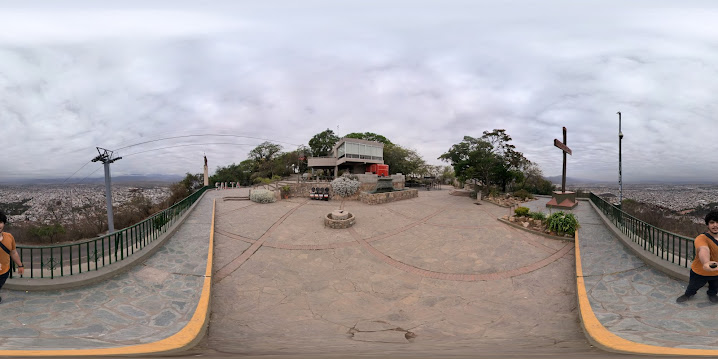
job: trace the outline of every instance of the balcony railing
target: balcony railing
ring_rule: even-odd
[[[110,234],[76,243],[47,246],[29,246],[17,245],[17,250],[25,267],[23,278],[53,278],[73,275],[96,270],[122,260],[141,250],[168,231],[181,217],[200,197],[208,188],[203,187],[187,197],[168,208],[149,217],[141,222]],[[12,278],[17,269],[13,262],[9,277]]]
[[[695,256],[694,240],[693,239],[658,228],[640,220],[628,214],[612,204],[592,193],[590,193],[590,199],[617,228],[633,242],[639,245],[646,251],[652,253],[662,259],[686,268],[689,266]]]

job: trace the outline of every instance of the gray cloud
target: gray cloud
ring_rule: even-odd
[[[244,3],[216,2],[210,7],[189,2],[98,4],[69,0],[56,5],[34,2],[0,10],[0,114],[4,157],[0,179],[68,176],[96,155],[95,146],[114,149],[157,138],[195,134],[231,134],[256,138],[195,137],[153,142],[119,151],[125,158],[113,166],[113,174],[200,172],[204,152],[208,155],[211,167],[240,162],[263,139],[278,140],[287,151],[328,127],[340,134],[369,131],[383,134],[395,142],[418,151],[430,163],[466,135],[477,137],[484,131],[502,127],[512,136],[515,146],[548,175],[561,173],[561,154],[552,144],[566,125],[573,156],[569,157],[568,176],[608,180],[617,178],[618,128],[616,111],[622,110],[624,179],[628,181],[657,180],[712,180],[718,177],[711,129],[717,108],[713,97],[718,91],[716,30],[713,24],[718,7],[707,1],[670,2],[554,1],[535,3],[523,1],[448,1],[443,3],[416,1],[317,1]],[[91,163],[74,177],[84,177],[100,166]]]

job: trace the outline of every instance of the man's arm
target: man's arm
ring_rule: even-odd
[[[24,268],[22,262],[18,253],[17,250],[12,250],[10,254],[11,259],[13,260],[18,268],[18,274],[23,275],[24,272]]]
[[[710,264],[718,264],[718,262],[712,261],[710,259],[710,251],[708,247],[706,246],[700,246],[698,249],[698,257],[701,262],[703,266],[703,269],[707,271],[718,271],[718,268],[712,268],[711,269]]]

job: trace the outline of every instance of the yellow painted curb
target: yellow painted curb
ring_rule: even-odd
[[[638,343],[624,339],[612,333],[603,326],[597,318],[591,308],[584,282],[580,255],[578,231],[575,234],[575,247],[578,303],[581,320],[584,331],[591,343],[600,348],[609,351],[623,353],[655,355],[707,356],[718,356],[718,350],[706,349],[688,349],[658,346]]]
[[[212,262],[213,264],[213,242],[215,222],[215,208],[216,200],[213,200],[213,207],[207,263],[201,295],[196,309],[192,317],[186,326],[174,335],[156,342],[122,347],[94,349],[35,350],[0,350],[0,357],[11,356],[28,357],[85,356],[116,356],[121,355],[132,356],[173,352],[187,349],[198,341],[206,328],[209,318]]]

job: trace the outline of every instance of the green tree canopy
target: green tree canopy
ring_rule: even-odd
[[[282,171],[276,160],[280,157],[282,148],[280,145],[269,142],[264,142],[248,152],[248,159],[252,161],[254,165],[253,172],[251,176],[252,180],[258,177],[270,178]]]
[[[265,163],[270,161],[274,159],[280,152],[283,146],[266,141],[252,149],[248,154],[248,158],[258,163]]]
[[[537,165],[532,163],[525,168],[523,173],[524,177],[519,183],[518,188],[527,190],[528,192],[546,195],[550,195],[553,190],[553,185],[550,180],[545,179],[541,170]]]
[[[511,137],[502,129],[496,129],[490,132],[485,130],[481,138],[465,136],[461,143],[453,145],[449,151],[441,155],[439,159],[450,162],[454,169],[456,175],[460,181],[475,179],[480,181],[485,185],[498,185],[505,191],[509,183],[523,180],[522,169],[531,164],[522,154],[515,150],[515,146],[510,143]]]
[[[241,186],[246,186],[251,185],[251,176],[256,166],[253,160],[244,160],[238,164],[232,163],[231,165],[224,167],[218,167],[213,175],[209,178],[210,186],[211,186],[218,182],[239,182]]]
[[[411,149],[408,149],[390,142],[389,144],[385,144],[383,157],[385,164],[389,165],[389,170],[391,174],[400,173],[407,175],[419,174],[423,171],[423,167],[427,164],[425,162],[417,152]]]
[[[311,155],[315,157],[325,156],[329,156],[331,153],[334,145],[338,142],[340,138],[336,136],[333,130],[328,129],[315,135],[310,139],[309,143],[309,147],[311,150]]]
[[[364,140],[380,142],[386,144],[384,145],[388,145],[392,144],[392,142],[382,135],[376,134],[371,132],[359,133],[358,133],[354,132],[356,133],[351,133],[344,136],[344,137],[349,138],[363,139]]]

